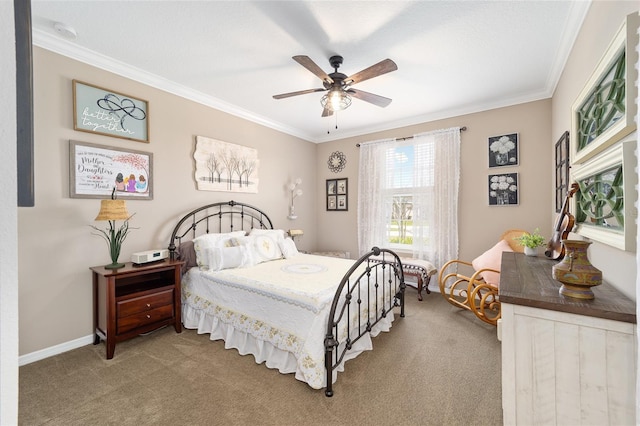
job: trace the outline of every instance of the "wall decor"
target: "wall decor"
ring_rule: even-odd
[[[636,100],[637,93],[635,85],[637,74],[635,67],[638,61],[638,53],[636,49],[638,42],[638,25],[640,18],[636,12],[628,16],[610,44],[588,81],[572,106],[572,126],[571,155],[573,164],[584,162],[633,131],[636,127],[634,120],[637,110]]]
[[[488,184],[489,206],[516,205],[519,203],[518,181],[518,173],[507,173],[503,174],[488,175]]]
[[[570,166],[569,161],[569,132],[565,131],[555,145],[555,184],[556,212],[559,213],[562,208],[563,202],[568,191],[569,173]]]
[[[232,192],[257,193],[259,181],[258,174],[259,163],[257,150],[252,148],[225,142],[201,136],[196,136],[196,149],[194,153],[195,165],[194,176],[198,190]]]
[[[329,157],[328,162],[327,160],[329,170],[335,173],[338,173],[344,169],[346,165],[347,160],[345,154],[339,151],[334,151]]]
[[[513,166],[518,164],[518,133],[512,133],[498,136],[488,137],[488,144],[489,167]]]
[[[73,79],[73,89],[74,129],[80,131],[99,134],[142,142],[149,142],[148,115],[148,102],[126,95],[79,81]]]
[[[575,197],[573,209],[576,222],[576,228],[575,232],[588,238],[628,251],[636,251],[636,215],[634,211],[634,205],[637,201],[637,174],[635,170],[635,152],[637,144],[635,140],[628,140],[617,144],[599,155],[586,162],[580,167],[572,168],[572,178],[579,184],[579,189]]]
[[[326,210],[348,211],[348,181],[347,177],[342,179],[326,179],[326,195],[327,201],[326,206]]]
[[[149,200],[153,199],[153,181],[152,177],[153,157],[152,153],[105,146],[75,141],[71,140],[69,144],[70,164],[69,194],[71,198],[110,198],[114,187],[116,188],[116,196],[120,199],[132,199]]]

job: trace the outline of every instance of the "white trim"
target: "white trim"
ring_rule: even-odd
[[[75,349],[94,343],[94,334],[90,335],[50,347],[23,355],[19,357],[19,366],[26,365],[38,361]]]

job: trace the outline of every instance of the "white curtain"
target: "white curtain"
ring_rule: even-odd
[[[386,228],[391,220],[392,202],[388,194],[397,193],[398,189],[389,189],[388,164],[387,152],[391,149],[408,145],[413,145],[415,160],[412,179],[413,187],[408,191],[412,194],[413,208],[412,216],[413,228],[413,236],[410,257],[427,260],[439,268],[449,260],[458,258],[458,195],[460,168],[460,127],[455,127],[414,135],[411,139],[403,141],[385,140],[363,143],[360,148],[358,201],[358,233],[359,251],[361,255],[370,250],[372,246],[388,247]]]

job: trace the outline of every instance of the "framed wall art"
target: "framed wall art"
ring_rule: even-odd
[[[589,79],[572,106],[571,152],[572,164],[584,162],[633,131],[637,127],[634,121],[637,111],[637,105],[635,101],[637,94],[635,83],[637,79],[637,71],[635,67],[638,61],[638,27],[640,20],[638,13],[631,13],[627,18],[617,33]]]
[[[488,146],[489,166],[490,168],[497,167],[518,165],[518,133],[513,133],[490,137],[488,139]]]
[[[579,189],[574,198],[574,213],[576,225],[575,232],[586,237],[623,250],[636,251],[636,214],[633,207],[637,201],[637,177],[634,151],[637,145],[635,140],[624,141],[586,162],[580,167],[572,168],[572,178],[578,183]]]
[[[555,145],[555,207],[557,214],[561,211],[563,203],[569,187],[569,171],[570,167],[569,160],[569,132],[565,131]]]
[[[117,198],[149,200],[153,199],[153,181],[152,177],[153,159],[153,153],[104,146],[75,141],[71,140],[69,145],[70,165],[69,194],[71,198],[110,198],[115,187]]]
[[[489,205],[492,206],[517,205],[519,203],[518,182],[518,173],[507,173],[503,174],[488,175],[488,185]]]
[[[73,80],[73,105],[74,129],[80,131],[99,134],[142,142],[149,142],[148,113],[148,101],[137,99],[130,96],[75,80]]]
[[[348,181],[347,177],[342,179],[330,179],[326,180],[326,200],[327,198],[326,210],[344,211],[348,211]]]
[[[196,136],[196,148],[194,153],[195,167],[194,176],[198,190],[232,192],[257,193],[259,181],[258,174],[259,163],[257,150],[252,148],[200,136]]]

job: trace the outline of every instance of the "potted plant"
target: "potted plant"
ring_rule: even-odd
[[[516,240],[524,247],[524,251],[526,255],[533,256],[537,256],[537,248],[544,245],[545,239],[539,232],[539,228],[536,228],[533,233],[524,233],[522,236],[514,238]]]

